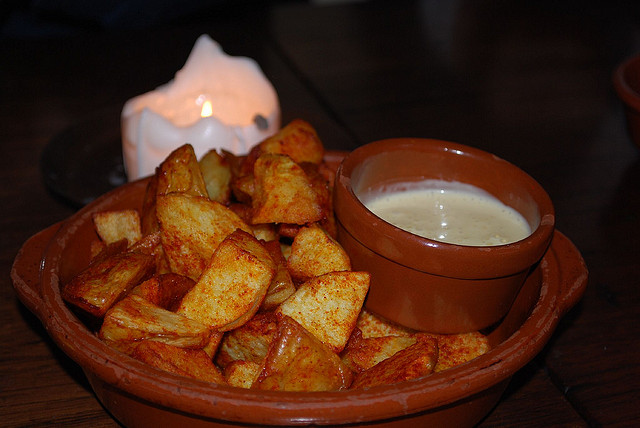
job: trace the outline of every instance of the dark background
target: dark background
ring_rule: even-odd
[[[114,422],[95,399],[80,369],[53,344],[37,319],[17,301],[8,275],[17,251],[29,236],[71,215],[80,206],[74,195],[90,198],[119,183],[119,115],[124,101],[167,82],[183,65],[198,35],[208,33],[230,54],[249,56],[257,61],[278,92],[284,123],[299,116],[315,126],[327,148],[348,150],[375,139],[408,136],[442,138],[481,148],[515,163],[537,179],[549,193],[557,210],[557,227],[579,247],[591,272],[584,299],[564,317],[546,349],[515,376],[503,399],[481,426],[634,426],[640,422],[640,411],[634,401],[640,394],[639,355],[640,271],[640,173],[639,150],[627,136],[623,107],[611,86],[611,75],[621,61],[640,51],[640,2],[606,1],[370,1],[321,4],[298,1],[261,2],[253,1],[48,1],[6,1],[0,4],[0,256],[0,426],[113,426]]]

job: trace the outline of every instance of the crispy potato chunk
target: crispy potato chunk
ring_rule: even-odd
[[[244,165],[247,155],[241,155],[235,154],[224,149],[221,149],[221,155],[229,166],[232,177],[240,176],[248,173],[252,173],[253,165],[247,170],[244,169]]]
[[[185,276],[172,273],[168,273],[155,276],[145,281],[134,288],[129,294],[130,296],[135,295],[139,296],[155,305],[170,311],[176,311],[184,295],[195,285],[195,281]]]
[[[277,230],[274,224],[256,224],[254,225],[250,225],[252,231],[254,235],[257,239],[265,241],[265,242],[276,241],[280,238],[277,232]]]
[[[231,181],[230,185],[232,192],[235,197],[239,202],[247,204],[251,204],[253,196],[255,192],[255,183],[253,174],[249,174],[251,175],[234,176]]]
[[[350,369],[356,373],[360,373],[374,366],[380,362],[392,356],[398,352],[412,345],[417,341],[416,337],[408,336],[390,336],[370,338],[363,338],[359,329],[356,329],[348,341],[345,349],[341,356],[343,361]]]
[[[293,295],[279,306],[276,312],[293,318],[336,353],[342,352],[355,325],[369,287],[370,277],[369,272],[347,272],[331,272],[312,279],[301,285]]]
[[[277,317],[272,313],[258,313],[245,324],[231,331],[225,333],[216,358],[216,362],[223,368],[234,361],[240,360],[254,362],[262,364],[271,343],[277,332]]]
[[[132,246],[128,247],[129,251],[152,255],[156,254],[158,246],[161,246],[161,239],[159,231],[157,231],[150,234],[145,235]]]
[[[262,368],[261,364],[251,361],[238,360],[231,363],[224,368],[223,373],[225,379],[228,384],[235,387],[249,389],[252,385],[260,373]]]
[[[319,197],[302,168],[286,155],[268,154],[263,154],[256,161],[254,167],[254,182],[255,187],[252,200],[253,213],[252,224],[267,223],[281,223],[304,224],[315,222],[323,219],[325,214]]]
[[[184,193],[194,196],[200,196],[208,198],[207,188],[198,162],[193,148],[190,144],[186,144],[174,150],[160,165],[156,170],[157,180],[157,195],[164,195],[175,192]]]
[[[365,371],[357,375],[351,386],[352,389],[361,388],[368,388],[379,385],[392,384],[425,376],[433,372],[438,358],[438,350],[437,341],[433,338],[425,336],[418,336],[419,340],[414,344],[398,352]]]
[[[286,223],[276,224],[278,235],[285,238],[289,238],[294,239],[297,234],[303,226],[302,225]]]
[[[303,282],[326,273],[338,271],[346,271],[351,270],[351,263],[348,255],[341,245],[330,236],[318,225],[314,223],[315,224],[302,228],[295,237],[291,249],[291,253],[287,261],[287,266],[292,277],[297,282]]]
[[[230,166],[231,176],[231,180],[230,185],[232,194],[238,202],[245,204],[251,204],[251,200],[254,192],[254,181],[253,170],[255,161],[260,154],[259,146],[254,146],[248,155],[244,156],[237,156],[222,149],[223,156]]]
[[[151,176],[147,185],[143,199],[141,213],[141,228],[143,236],[159,231],[159,225],[156,214],[156,200],[158,189],[158,176],[157,169],[155,174]]]
[[[162,244],[172,271],[191,278],[197,280],[206,266],[218,245],[230,234],[238,228],[250,233],[251,230],[233,211],[218,202],[205,198],[179,193],[164,195],[157,198],[157,213],[161,228]]]
[[[291,252],[291,245],[284,242],[280,242],[280,245],[283,256],[286,259],[284,260],[288,260],[289,257]]]
[[[461,334],[443,335],[429,334],[438,341],[439,353],[438,362],[434,371],[439,372],[457,366],[473,359],[489,351],[490,348],[487,337],[478,332],[470,332]]]
[[[363,308],[357,320],[357,327],[361,330],[363,338],[393,336],[409,336],[417,332],[413,330],[387,320]]]
[[[258,240],[262,240],[267,242],[277,240],[280,238],[276,225],[272,223],[251,224],[252,214],[252,209],[250,205],[239,203],[230,203],[229,208],[237,214],[244,221],[249,225],[254,235]]]
[[[317,165],[317,172],[324,180],[327,184],[329,189],[332,190],[335,182],[336,172],[337,167],[333,166],[326,162],[323,162]]]
[[[324,154],[324,150],[323,145],[314,128],[306,121],[296,118],[274,135],[266,139],[259,144],[260,149],[265,153],[280,154],[286,154],[297,163],[308,162],[318,164],[322,162]]]
[[[276,267],[267,250],[249,233],[238,230],[226,238],[217,248],[209,264],[196,284],[184,297],[178,311],[186,316],[200,321],[221,331],[231,330],[243,324],[256,313],[265,296],[276,271]]]
[[[256,160],[264,153],[258,144],[250,149],[246,156],[242,156],[237,158],[233,163],[236,165],[232,167],[233,175],[240,177],[248,175],[253,175],[254,171],[254,167]],[[226,158],[228,154],[224,153]]]
[[[269,350],[262,371],[252,386],[252,389],[289,391],[331,391],[345,389],[349,386],[352,380],[352,373],[348,368],[333,351],[291,318],[286,316],[279,319],[278,333]]]
[[[92,241],[90,251],[91,255],[91,259],[90,264],[94,264],[100,261],[119,253],[123,253],[127,251],[128,247],[128,242],[125,238],[107,245],[103,241],[99,240]]]
[[[250,205],[243,203],[235,202],[229,203],[229,208],[240,217],[243,221],[249,225],[251,225],[251,219],[252,215],[251,211],[252,209]]]
[[[117,349],[127,353],[134,343],[143,340],[153,340],[184,348],[201,349],[209,343],[212,332],[209,326],[157,306],[137,295],[129,295],[111,308],[105,316],[99,335],[101,339]]]
[[[213,361],[214,358],[221,344],[224,333],[217,330],[213,330],[212,334],[209,341],[203,349],[208,356]]]
[[[323,164],[319,165],[307,163],[300,164],[301,165],[310,182],[313,189],[318,196],[318,202],[322,209],[323,213],[322,219],[318,223],[325,231],[327,233],[334,238],[337,238],[337,227],[334,214],[332,195],[332,182],[329,182],[320,172],[320,168]]]
[[[163,274],[172,272],[161,242],[161,234],[159,230],[144,236],[135,244],[129,248],[129,251],[152,255],[155,259],[156,263],[156,275]]]
[[[156,273],[158,274],[173,273],[168,259],[162,245],[159,245],[153,255],[155,256],[156,260]]]
[[[132,252],[118,253],[102,259],[97,260],[86,269],[62,287],[62,297],[69,303],[81,309],[97,318],[102,318],[109,308],[138,284],[152,275],[155,264],[154,256]]]
[[[230,202],[231,190],[230,186],[231,176],[231,171],[230,166],[224,157],[218,154],[216,150],[210,150],[200,159],[199,164],[209,198],[226,205]]]
[[[276,265],[276,273],[270,285],[260,310],[271,310],[275,308],[293,294],[296,290],[295,286],[287,268],[285,259],[282,252],[280,243],[277,241],[271,241],[263,243]]]
[[[108,245],[123,239],[126,239],[129,245],[135,244],[142,236],[141,223],[139,214],[136,210],[130,209],[121,210],[104,211],[93,214],[92,218],[99,237]]]
[[[152,366],[162,370],[183,376],[219,384],[227,384],[221,372],[213,363],[206,353],[200,349],[186,349],[177,347],[164,343],[152,341],[142,341],[135,349],[132,353],[132,357]]]
[[[102,240],[98,239],[94,240],[90,243],[90,260],[94,260],[101,252],[107,248],[107,246]],[[125,245],[125,251],[128,244],[128,243],[125,239],[124,243]]]

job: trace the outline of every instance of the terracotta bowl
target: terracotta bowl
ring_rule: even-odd
[[[630,137],[635,144],[640,148],[640,54],[628,59],[619,65],[614,72],[613,77],[613,81],[614,87],[619,97],[624,104],[628,132]]]
[[[94,201],[64,222],[52,226],[29,239],[16,257],[11,274],[18,297],[42,322],[57,345],[82,367],[99,400],[115,419],[129,427],[183,426],[194,427],[235,427],[247,425],[292,426],[318,425],[333,426],[472,426],[482,419],[498,401],[511,376],[539,353],[552,334],[560,319],[580,298],[586,286],[587,271],[579,252],[567,238],[557,232],[550,248],[537,268],[531,272],[508,314],[488,333],[493,349],[486,354],[464,365],[417,380],[365,390],[342,392],[308,393],[253,391],[212,384],[178,376],[150,367],[106,346],[65,305],[60,296],[60,285],[87,265],[90,241],[96,237],[91,224],[91,214],[101,209],[139,208],[146,181],[137,181],[123,186]],[[337,154],[327,156],[335,165],[342,158]]]
[[[338,169],[335,187],[335,211],[338,224],[338,238],[351,258],[353,269],[369,271],[372,275],[370,290],[366,302],[368,309],[391,320],[416,329],[439,333],[455,333],[480,330],[496,323],[507,313],[531,268],[541,259],[552,239],[555,218],[553,206],[547,194],[537,182],[517,167],[484,151],[446,141],[423,139],[390,139],[367,144],[350,153]],[[425,179],[433,179],[470,184],[485,190],[522,214],[533,232],[526,238],[511,244],[492,246],[466,246],[440,242],[418,236],[387,223],[368,210],[361,201],[366,195],[398,182],[417,182]]]

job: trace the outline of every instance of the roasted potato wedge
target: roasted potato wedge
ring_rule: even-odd
[[[271,345],[261,372],[253,384],[251,389],[289,391],[334,391],[348,388],[353,378],[350,370],[333,351],[291,318],[286,316],[279,319],[278,328],[278,333]]]
[[[280,237],[293,239],[304,225],[293,224],[287,223],[277,224],[277,231]]]
[[[165,195],[176,192],[188,194],[194,196],[199,196],[208,198],[207,188],[197,159],[193,148],[189,143],[179,147],[169,154],[156,170],[157,182],[156,195]]]
[[[129,245],[135,244],[142,236],[140,216],[137,210],[130,209],[121,210],[105,211],[95,213],[92,217],[96,231],[101,240],[108,245],[123,239],[126,239]]]
[[[451,368],[469,361],[487,352],[490,348],[487,337],[479,332],[471,332],[467,333],[446,335],[439,335],[431,334],[430,336],[437,340],[439,349],[439,356],[435,371],[438,372]]]
[[[177,347],[164,343],[146,340],[141,342],[137,346],[132,353],[132,357],[159,369],[179,375],[218,384],[227,384],[221,372],[204,351],[200,349],[186,349]]]
[[[143,199],[141,213],[141,229],[144,236],[159,231],[159,225],[156,213],[156,199],[158,191],[158,174],[156,169],[156,173],[152,175],[148,182]]]
[[[119,253],[123,253],[127,251],[129,243],[126,239],[119,240],[108,245],[103,242],[104,241],[98,239],[91,242],[90,252],[91,254],[91,260],[90,264],[94,264],[107,258]]]
[[[333,272],[311,279],[300,286],[294,294],[280,305],[275,312],[289,316],[298,322],[336,353],[342,352],[349,337],[356,324],[358,316],[369,288],[370,274],[366,272]]]
[[[237,214],[244,221],[248,224],[256,238],[265,242],[278,240],[280,237],[276,225],[271,223],[253,224],[251,223],[252,215],[252,209],[250,205],[239,203],[232,203],[228,207]]]
[[[208,343],[207,343],[203,349],[208,356],[213,361],[222,341],[224,333],[217,330],[213,330],[213,332]]]
[[[225,379],[228,384],[235,387],[249,389],[255,381],[262,369],[262,365],[252,361],[237,360],[232,362],[224,368],[223,373]]]
[[[282,154],[286,154],[296,163],[308,162],[318,164],[322,162],[324,154],[324,147],[314,128],[306,121],[299,119],[295,119],[285,126],[277,133],[261,142],[259,146],[263,153]]]
[[[321,199],[312,186],[310,181],[302,168],[286,155],[270,154],[264,154],[257,159],[254,166],[254,188],[252,200],[253,213],[252,224],[267,223],[281,223],[304,224],[320,221],[325,217]]]
[[[240,202],[246,204],[251,204],[253,196],[255,192],[255,184],[254,177],[251,173],[251,175],[245,175],[231,178],[233,179],[230,184],[231,190],[235,198]]]
[[[223,367],[225,367],[234,361],[240,360],[254,362],[262,364],[270,345],[274,338],[277,332],[277,317],[272,313],[258,313],[245,324],[231,331],[225,333],[220,346],[216,359],[216,363]]]
[[[137,295],[129,295],[111,308],[104,317],[104,321],[98,335],[103,340],[120,351],[127,352],[137,342],[144,340],[153,340],[184,348],[197,349],[202,349],[208,344],[212,334],[212,330],[209,326],[180,314],[172,312],[157,306]]]
[[[187,276],[195,280],[199,278],[218,245],[229,235],[237,229],[251,232],[250,227],[245,223],[231,210],[218,202],[206,198],[180,193],[172,193],[167,195],[159,196],[157,200],[157,213],[161,228],[162,245],[172,271],[179,274]]]
[[[285,242],[280,242],[280,245],[283,256],[286,259],[284,260],[288,260],[289,257],[291,252],[291,245]]]
[[[146,235],[158,231],[160,227],[157,216],[157,209],[156,205],[158,195],[164,195],[175,192],[184,193],[195,196],[208,197],[206,185],[192,145],[186,144],[174,150],[156,169],[156,173],[149,180],[143,200],[141,219],[142,234]]]
[[[135,287],[129,294],[129,296],[137,295],[155,305],[172,312],[176,311],[184,295],[195,285],[195,281],[188,277],[173,273],[156,275]]]
[[[264,245],[276,265],[276,273],[270,285],[264,300],[260,309],[265,311],[274,309],[289,297],[296,291],[295,286],[286,265],[286,260],[282,252],[280,242],[274,241],[265,242]]]
[[[363,338],[393,336],[410,336],[417,332],[413,330],[387,320],[369,311],[365,308],[363,308],[358,318],[356,325],[361,332]]]
[[[135,244],[129,248],[129,251],[152,255],[155,259],[156,269],[155,273],[158,275],[167,273],[171,273],[171,268],[168,261],[161,242],[161,234],[159,230],[144,236]]]
[[[230,184],[231,180],[231,170],[230,166],[224,157],[219,154],[216,150],[210,150],[200,159],[199,164],[209,198],[226,205],[230,202],[231,192]]]
[[[90,260],[94,260],[101,252],[107,248],[107,246],[102,240],[98,239],[94,240],[90,243]],[[126,240],[123,240],[124,246],[124,250],[120,250],[123,251],[127,249],[128,243]]]
[[[252,231],[254,236],[258,239],[267,242],[274,241],[278,241],[280,237],[277,232],[277,230],[274,224],[257,224],[253,225],[250,225]]]
[[[322,219],[318,222],[329,235],[335,238],[337,237],[337,229],[333,209],[332,193],[333,181],[328,181],[320,171],[323,164],[318,165],[309,163],[302,163],[300,165],[308,178],[312,188],[316,194],[318,198],[317,200],[323,212]]]
[[[367,388],[379,385],[392,384],[425,376],[433,372],[438,358],[438,349],[437,340],[431,337],[422,336],[418,336],[419,338],[416,343],[396,353],[392,356],[382,361],[357,375],[351,386],[352,389]]]
[[[250,234],[241,230],[237,230],[226,238],[217,248],[209,264],[196,284],[184,297],[178,310],[179,313],[222,331],[231,330],[245,323],[256,313],[264,298],[276,272],[276,267],[267,250]]]
[[[110,307],[137,285],[152,275],[155,267],[155,260],[153,256],[134,252],[118,253],[96,261],[69,282],[63,286],[61,294],[64,300],[97,318],[102,318]]]
[[[145,235],[132,246],[128,247],[129,251],[152,255],[156,254],[159,246],[161,246],[161,237],[159,231],[157,231],[150,234]]]
[[[356,329],[348,341],[345,349],[341,355],[342,361],[356,373],[360,373],[372,367],[402,350],[416,343],[417,339],[413,336],[390,336],[370,338],[363,338],[359,329]]]
[[[293,280],[299,283],[330,272],[343,271],[347,271],[351,270],[351,264],[350,259],[346,252],[341,245],[325,232],[319,225],[315,223],[307,227],[302,228],[295,237],[291,249],[291,253],[287,261],[287,266]]]

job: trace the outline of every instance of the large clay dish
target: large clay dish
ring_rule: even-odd
[[[191,426],[285,425],[430,426],[472,426],[488,413],[498,400],[513,374],[539,353],[552,334],[560,319],[582,297],[587,281],[587,269],[577,249],[563,234],[556,232],[551,246],[536,269],[531,273],[508,314],[489,334],[493,349],[486,354],[464,365],[417,380],[358,391],[316,393],[270,392],[239,389],[192,380],[152,368],[106,346],[70,311],[61,299],[59,286],[88,264],[89,243],[96,237],[90,217],[94,211],[127,207],[138,208],[146,185],[144,180],[125,185],[99,198],[62,223],[54,225],[29,239],[16,257],[11,274],[18,297],[42,322],[57,345],[82,367],[98,398],[117,420],[130,427]],[[338,163],[340,154],[329,154],[328,159]]]

